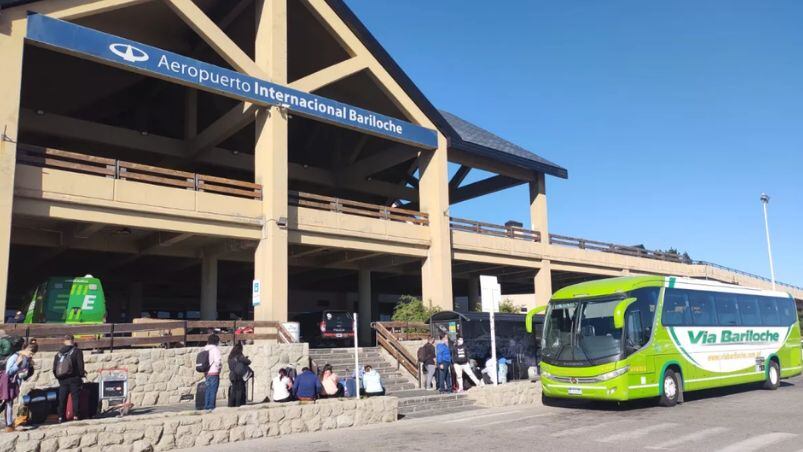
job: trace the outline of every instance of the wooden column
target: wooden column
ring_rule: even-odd
[[[280,221],[287,221],[288,213],[288,119],[286,113],[273,109],[259,109],[256,120],[255,168],[255,182],[263,185],[262,209],[264,220],[261,239],[255,253],[254,276],[261,284],[261,304],[255,307],[254,320],[287,321],[288,305],[288,237],[286,226],[280,226]],[[272,82],[287,84],[287,0],[258,0],[257,5],[257,28],[255,48],[256,65],[267,74]]]

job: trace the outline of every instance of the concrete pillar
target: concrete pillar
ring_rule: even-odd
[[[23,54],[23,43],[27,22],[24,17],[7,14],[0,14],[0,29],[4,30],[0,35],[0,57],[3,69],[0,73],[0,312],[5,312],[7,295],[12,211],[16,156],[16,146],[15,142],[18,138],[19,114]]]
[[[530,203],[531,229],[541,232],[542,243],[549,244],[548,236],[549,232],[548,224],[547,205],[545,181],[545,175],[542,173],[536,173],[536,180],[529,183]]]
[[[136,318],[140,318],[142,314],[144,287],[142,282],[136,282],[129,285],[128,290],[128,320],[129,322]]]
[[[421,210],[429,215],[430,248],[422,266],[422,299],[425,305],[437,306],[445,310],[453,310],[451,243],[451,237],[448,212],[449,207],[447,145],[445,136],[438,134],[438,148],[434,151],[422,151],[419,157],[419,169],[420,173],[419,188],[419,201]]]
[[[471,275],[468,280],[468,306],[470,311],[477,310],[481,310],[477,307],[481,306],[481,294],[479,276],[477,275]]]
[[[552,293],[551,262],[548,260],[542,260],[542,267],[537,270],[534,279],[534,285],[536,306],[546,305],[551,297]]]
[[[201,320],[217,320],[218,274],[218,259],[211,257],[205,257],[202,259],[201,272]]]
[[[254,278],[261,282],[261,303],[255,307],[254,320],[266,320],[287,321],[288,305],[288,237],[286,227],[278,224],[288,219],[288,123],[286,114],[274,108],[258,110],[256,121],[255,168],[255,182],[263,185],[262,209],[264,221],[262,236],[255,253]],[[255,60],[258,66],[268,74],[273,82],[287,84],[287,0],[258,0],[257,5],[257,29],[255,47]]]
[[[358,272],[358,290],[359,294],[358,324],[358,337],[361,345],[366,346],[370,344],[372,335],[370,324],[373,318],[372,305],[371,270],[361,269]]]

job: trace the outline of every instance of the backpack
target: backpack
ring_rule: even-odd
[[[74,353],[74,348],[71,348],[69,352],[63,353],[58,353],[57,358],[57,362],[54,371],[56,378],[63,378],[72,376],[74,373],[74,369],[72,357],[73,351]]]
[[[207,350],[203,350],[197,354],[196,359],[196,363],[195,367],[197,372],[206,374],[210,370],[209,353]]]
[[[426,355],[425,346],[423,346],[418,349],[417,354],[417,358],[419,363],[424,363],[426,360]]]

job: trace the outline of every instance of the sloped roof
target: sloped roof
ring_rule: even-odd
[[[332,8],[363,43],[424,113],[449,140],[450,146],[472,154],[502,162],[507,164],[564,178],[568,177],[567,170],[529,151],[450,113],[437,109],[427,98],[353,12],[342,0],[326,0]]]
[[[450,145],[455,148],[520,167],[567,179],[568,174],[566,169],[523,148],[502,138],[497,135],[444,110],[438,111],[455,131],[458,139],[452,138]]]

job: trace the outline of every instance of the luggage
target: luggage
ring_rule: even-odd
[[[79,392],[79,400],[77,406],[78,413],[74,412],[76,406],[72,400],[72,394],[68,394],[67,404],[65,412],[65,419],[72,419],[76,417],[82,419],[86,419],[91,418],[97,415],[99,402],[98,383],[89,383],[83,383]]]
[[[204,381],[198,383],[196,387],[195,404],[195,409],[200,411],[204,409],[205,405],[205,399],[206,385]]]
[[[347,378],[343,380],[344,393],[344,397],[354,397],[357,393],[356,382],[355,378]]]
[[[44,423],[48,416],[56,413],[58,401],[58,395],[57,388],[51,388],[47,389],[34,389],[22,397],[23,405],[29,409],[29,424],[39,424]]]

